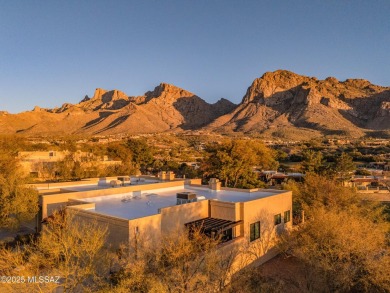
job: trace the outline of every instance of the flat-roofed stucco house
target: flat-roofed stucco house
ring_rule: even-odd
[[[40,192],[41,220],[47,218],[56,210],[64,208],[75,214],[75,219],[82,221],[94,221],[107,228],[108,233],[107,240],[113,248],[117,247],[121,244],[129,244],[136,237],[143,235],[142,240],[157,244],[161,236],[180,231],[187,231],[193,227],[202,227],[202,231],[208,236],[219,235],[225,249],[230,245],[240,246],[248,250],[261,247],[257,254],[259,261],[264,262],[275,255],[273,249],[275,236],[282,231],[291,227],[292,209],[292,195],[290,191],[266,189],[254,189],[248,190],[222,187],[217,179],[211,179],[208,186],[200,185],[200,179],[177,179],[171,174],[160,174],[160,178],[143,176],[137,177],[131,177],[131,184],[126,184],[113,188],[108,184],[113,178],[92,182],[67,183],[60,186],[51,185],[52,190],[45,190],[45,185],[36,185]]]

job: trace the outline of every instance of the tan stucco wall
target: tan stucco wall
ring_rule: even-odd
[[[176,232],[178,230],[184,229],[184,224],[197,220],[208,217],[209,215],[209,200],[203,200],[203,201],[185,204],[165,208],[161,209],[161,231],[164,235],[164,233]]]
[[[121,244],[127,245],[129,242],[129,220],[119,218],[111,216],[100,214],[87,210],[79,209],[81,208],[71,206],[67,208],[68,211],[73,212],[74,216],[74,221],[84,221],[94,223],[101,229],[107,229],[107,233],[106,242],[112,249],[118,249]]]
[[[218,201],[214,200],[210,200],[210,217],[227,220],[231,221],[235,221],[240,220],[240,219],[236,217],[236,209],[235,211],[236,206],[235,203]]]
[[[243,223],[244,238],[248,245],[248,251],[251,252],[253,258],[257,258],[269,252],[269,251],[275,244],[275,239],[276,233],[280,233],[285,229],[290,229],[292,226],[292,195],[291,191],[286,191],[286,192],[264,198],[242,203]],[[260,238],[250,243],[250,224],[259,221],[260,221]],[[277,214],[281,214],[282,220],[281,224],[274,226],[274,216]],[[290,210],[290,221],[285,224],[284,221],[284,212]]]
[[[158,243],[161,236],[161,214],[158,214],[150,216],[144,217],[132,220],[129,221],[129,234],[130,246],[132,247],[136,245],[135,241],[142,242],[142,245],[151,245],[154,243]]]
[[[272,223],[274,215],[281,213],[283,219],[284,211],[290,210],[292,215],[292,195],[291,191],[284,191],[286,192],[277,194],[263,198],[242,203],[244,207],[243,208],[243,219],[245,223],[249,224],[256,221],[259,218],[263,218],[264,214],[269,214],[272,219]]]

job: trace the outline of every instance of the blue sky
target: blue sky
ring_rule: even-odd
[[[97,87],[122,90],[129,95],[140,95],[163,82],[171,83],[191,91],[209,102],[214,102],[223,97],[239,103],[252,81],[267,71],[285,69],[322,79],[330,75],[342,80],[349,78],[365,78],[376,84],[390,87],[390,1],[343,1],[215,1],[211,0],[151,1],[18,1],[0,0],[0,109],[14,113],[31,109],[36,105],[43,107],[56,107],[66,102],[77,103],[87,94],[91,96]]]

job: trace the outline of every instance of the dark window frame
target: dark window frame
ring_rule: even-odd
[[[274,215],[274,222],[275,226],[281,224],[282,222],[282,220],[281,213]]]
[[[260,238],[260,221],[256,221],[258,222],[251,223],[250,226],[250,242],[254,241]]]
[[[287,223],[291,221],[291,212],[292,211],[288,210],[284,212],[284,223]]]

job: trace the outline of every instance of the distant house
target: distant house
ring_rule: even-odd
[[[304,176],[304,174],[300,173],[282,173],[275,171],[262,171],[258,172],[258,178],[262,181],[272,186],[278,185],[286,182],[289,180],[299,181],[299,182],[303,180]]]
[[[23,151],[18,153],[18,158],[20,162],[26,173],[30,174],[33,177],[40,178],[45,177],[43,173],[48,170],[55,168],[56,163],[65,160],[69,155],[76,162],[80,162],[84,167],[88,167],[92,164],[96,164],[102,167],[112,165],[117,165],[122,163],[121,161],[117,161],[111,160],[106,156],[99,157],[90,152],[85,152],[79,151],[75,152],[63,151],[56,151]]]
[[[344,183],[345,186],[355,187],[358,191],[362,191],[389,190],[389,186],[388,185],[389,180],[390,179],[385,176],[355,176],[347,182]]]

